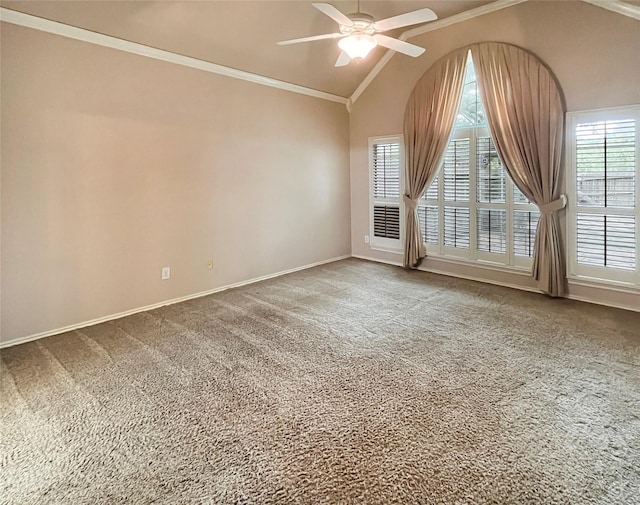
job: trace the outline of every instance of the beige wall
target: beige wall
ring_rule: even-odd
[[[564,94],[568,111],[572,111],[640,103],[640,22],[582,2],[568,1],[532,1],[410,39],[414,43],[427,48],[426,54],[417,60],[396,54],[353,106],[351,117],[351,188],[352,254],[393,262],[402,262],[402,256],[373,250],[364,241],[364,236],[369,233],[369,211],[367,145],[368,137],[401,133],[404,108],[412,89],[422,74],[438,59],[457,48],[480,41],[499,41],[515,44],[532,52],[546,62],[557,77]],[[536,287],[529,277],[458,265],[428,258],[423,264],[424,268],[530,288]],[[570,290],[574,296],[640,309],[640,296],[573,286]]]
[[[363,240],[369,229],[367,139],[371,136],[400,133],[404,106],[416,81],[438,58],[463,45],[488,40],[511,42],[536,53],[553,69],[564,91],[568,111],[640,103],[640,26],[639,22],[580,2],[530,2],[411,39],[428,50],[419,60],[397,54],[354,105],[350,120],[341,105],[140,57],[2,23],[1,126],[1,290],[2,316],[0,341],[5,342],[351,253],[397,263],[402,256],[371,250]],[[426,268],[532,288],[530,278],[428,259]],[[640,297],[573,286],[574,296],[640,307]],[[172,267],[172,280],[160,281],[161,266]],[[207,260],[214,259],[214,270],[206,270]]]
[[[333,258],[350,253],[349,150],[349,118],[343,105],[198,71],[2,23],[2,74],[1,78],[2,324],[1,338],[4,342]],[[171,280],[159,280],[162,266],[171,266]],[[206,269],[208,259],[215,261],[212,272]]]

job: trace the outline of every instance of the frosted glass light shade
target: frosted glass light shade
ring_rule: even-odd
[[[370,35],[357,35],[351,35],[342,39],[338,43],[339,47],[348,54],[351,59],[365,58],[371,50],[377,46],[377,41]]]

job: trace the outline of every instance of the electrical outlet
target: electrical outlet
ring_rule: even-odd
[[[212,270],[213,268],[213,260],[209,260],[207,263],[207,268],[208,270]]]
[[[365,235],[364,237],[364,241],[367,245],[368,244],[370,243],[370,239],[369,235]]]
[[[161,276],[162,280],[165,280],[170,279],[170,267],[163,267]]]

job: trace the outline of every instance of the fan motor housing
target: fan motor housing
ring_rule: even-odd
[[[346,34],[351,34],[355,33],[368,34],[370,35],[376,32],[374,26],[374,18],[368,14],[362,13],[355,13],[347,15],[351,19],[354,25],[350,26],[340,25],[340,32]]]

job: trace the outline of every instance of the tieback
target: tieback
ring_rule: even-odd
[[[415,210],[418,206],[418,199],[414,199],[410,198],[410,196],[405,194],[403,197],[405,205],[411,210]]]
[[[567,203],[567,198],[565,194],[561,194],[559,199],[540,205],[539,208],[541,214],[551,214],[565,207]]]

